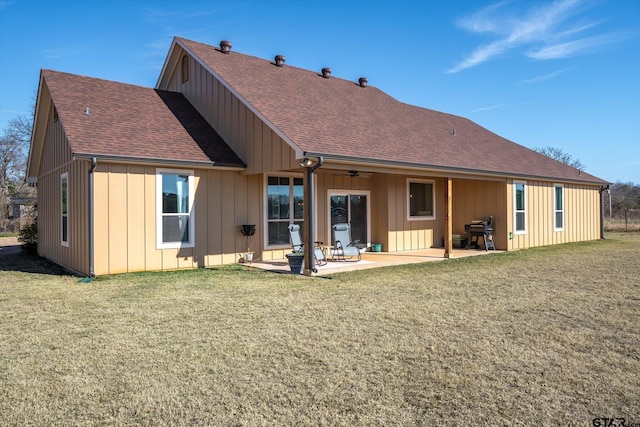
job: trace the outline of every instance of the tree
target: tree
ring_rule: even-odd
[[[561,149],[549,146],[541,148],[534,148],[534,151],[544,155],[560,162],[568,165],[580,170],[585,170],[585,167],[579,159],[575,158]]]
[[[0,219],[7,217],[10,198],[19,196],[23,197],[33,195],[33,190],[27,184],[25,180],[26,166],[27,159],[32,127],[32,120],[24,116],[18,116],[17,118],[11,119],[0,137]]]

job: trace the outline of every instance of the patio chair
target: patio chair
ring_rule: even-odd
[[[304,251],[304,244],[300,232],[300,226],[297,224],[290,224],[288,227],[290,239],[292,246],[294,252],[300,251]],[[323,242],[316,241],[314,244],[314,256],[316,265],[325,265],[327,262],[327,260],[322,247]]]
[[[344,261],[349,258],[357,257],[357,261],[361,261],[361,254],[357,245],[361,242],[359,240],[351,241],[350,225],[345,223],[333,225],[334,246],[331,249],[332,258],[336,258]]]

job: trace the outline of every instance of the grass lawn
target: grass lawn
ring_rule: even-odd
[[[0,424],[7,425],[539,425],[591,426],[595,417],[625,417],[627,426],[640,422],[640,233],[608,234],[606,240],[429,263],[335,274],[329,279],[272,274],[239,266],[183,272],[132,274],[103,277],[92,283],[78,283],[78,278],[54,273],[53,267],[35,258],[0,262]]]

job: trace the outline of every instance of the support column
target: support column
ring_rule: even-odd
[[[452,209],[452,178],[445,178],[445,227],[444,244],[445,248],[444,255],[445,258],[450,258],[452,253]]]
[[[315,237],[314,233],[315,229],[314,204],[315,194],[314,173],[323,163],[323,157],[318,157],[315,164],[308,158],[304,158],[300,164],[306,171],[304,187],[304,205],[303,209],[304,227],[303,239],[304,259],[303,274],[310,276],[317,271],[315,267],[314,248]]]

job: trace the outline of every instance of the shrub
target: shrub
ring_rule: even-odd
[[[38,239],[37,224],[33,223],[22,228],[19,233],[18,240],[21,244],[23,252],[31,254],[37,254],[37,245]]]

